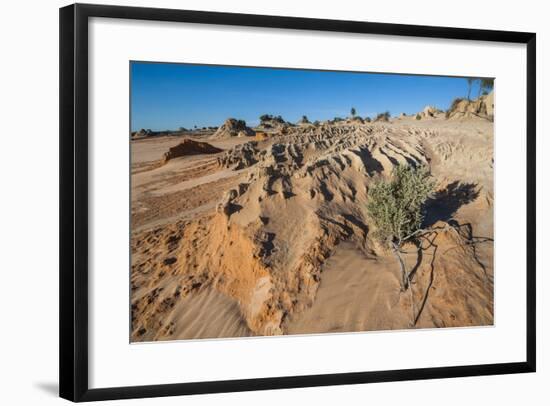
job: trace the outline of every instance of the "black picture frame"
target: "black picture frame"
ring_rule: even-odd
[[[536,372],[536,224],[535,199],[536,75],[536,34],[532,33],[347,21],[260,15],[82,4],[75,4],[60,8],[60,275],[60,360],[60,396],[74,402],[227,392],[380,382]],[[250,379],[90,389],[88,385],[88,112],[88,19],[92,17],[161,21],[305,30],[484,41],[526,44],[527,54],[527,195],[526,284],[527,288],[526,347],[525,361],[520,362],[382,371],[299,376],[287,376]]]

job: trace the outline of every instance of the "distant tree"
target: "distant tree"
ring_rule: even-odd
[[[417,113],[415,118],[417,119],[415,120],[421,120],[421,115]]]
[[[356,113],[356,109],[353,107],[352,106],[350,113],[351,111],[351,116],[354,117],[355,117]]]
[[[188,130],[184,127],[179,127],[179,129],[178,129],[180,132],[184,132]]]
[[[470,99],[472,87],[476,80],[476,78],[474,78],[468,77],[470,78],[466,78],[467,83],[468,87],[467,100],[470,101],[471,101],[471,97]]]
[[[371,122],[371,118],[367,116],[366,116],[364,120],[366,122]]]
[[[479,79],[479,88],[478,99],[480,95],[481,94],[488,94],[489,91],[493,89],[494,85],[494,80],[489,78],[482,78],[484,79]]]
[[[389,121],[389,120],[391,116],[389,111],[386,111],[382,113],[379,113],[376,117],[375,121]]]
[[[334,123],[343,121],[344,120],[340,117],[334,117],[333,121]]]
[[[309,123],[308,117],[305,115],[303,115],[301,119],[301,122],[304,123]]]
[[[313,123],[314,126],[319,126],[320,125],[320,121],[319,120],[315,120]]]

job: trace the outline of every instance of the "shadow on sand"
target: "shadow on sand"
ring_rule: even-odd
[[[433,197],[428,200],[425,205],[425,215],[422,227],[426,228],[433,225],[438,221],[442,221],[449,222],[460,207],[473,201],[479,196],[479,189],[475,183],[461,183],[456,181],[447,185],[446,188],[435,193]]]

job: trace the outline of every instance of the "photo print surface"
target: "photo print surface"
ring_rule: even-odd
[[[164,63],[131,61],[130,66],[131,242],[130,296],[131,342],[304,334],[341,333],[431,328],[493,326],[493,199],[494,79],[439,76]]]

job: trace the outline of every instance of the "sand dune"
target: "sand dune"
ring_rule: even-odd
[[[493,321],[492,216],[493,208],[493,122],[467,117],[447,120],[441,115],[424,120],[404,116],[389,122],[363,123],[359,121],[291,127],[258,140],[252,137],[208,137],[207,143],[223,152],[176,157],[161,167],[150,164],[179,142],[162,140],[133,141],[132,210],[132,341],[172,339],[377,330],[408,328],[491,325]],[[428,165],[437,182],[437,192],[428,204],[424,227],[433,230],[421,247],[409,244],[405,258],[413,281],[412,290],[401,293],[395,258],[369,235],[372,227],[366,214],[367,191],[372,180],[389,176],[396,164]]]

